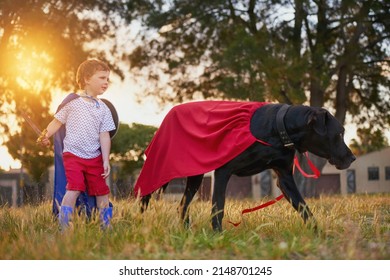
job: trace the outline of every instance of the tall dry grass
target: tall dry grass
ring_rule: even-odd
[[[82,217],[75,217],[69,230],[65,232],[60,231],[57,223],[52,216],[49,202],[36,207],[28,206],[20,208],[0,208],[0,259],[387,259],[390,259],[390,195],[363,195],[324,197],[317,199],[307,199],[318,223],[318,232],[309,225],[304,225],[300,217],[285,200],[265,209],[240,217],[240,210],[260,203],[249,200],[241,201],[228,200],[225,207],[224,230],[221,234],[213,232],[210,225],[210,217],[211,207],[210,202],[194,201],[190,209],[191,225],[190,229],[184,229],[179,219],[177,211],[178,202],[163,200],[153,200],[147,212],[140,214],[138,204],[134,201],[114,201],[114,216],[111,230],[101,232],[98,219],[87,221]],[[236,228],[229,224],[228,220],[235,222],[242,219],[242,224]]]

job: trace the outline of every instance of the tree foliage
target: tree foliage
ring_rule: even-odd
[[[204,98],[219,98],[279,101],[294,103],[308,102],[313,106],[334,108],[333,113],[343,124],[348,112],[358,124],[374,121],[381,127],[386,127],[390,124],[389,109],[389,62],[390,24],[388,18],[390,3],[386,1],[351,1],[343,0],[337,1],[321,0],[317,1],[299,0],[292,1],[274,0],[265,1],[251,0],[240,1],[234,0],[223,0],[211,1],[191,0],[193,1],[138,1],[137,9],[143,17],[146,26],[157,31],[159,35],[152,37],[145,37],[145,44],[137,48],[129,57],[133,70],[149,71],[149,79],[157,84],[148,94],[158,95],[163,100],[179,102],[200,96]],[[169,92],[166,88],[167,84],[172,88]]]
[[[374,130],[373,132],[371,128],[359,128],[357,131],[357,135],[359,140],[353,138],[350,147],[355,155],[363,155],[371,152],[378,151],[385,148],[389,146],[389,143],[387,139],[379,129]]]
[[[120,3],[109,1],[75,1],[53,0],[49,1],[37,0],[0,1],[0,90],[1,94],[0,98],[2,137],[12,157],[20,159],[35,181],[39,181],[42,173],[52,161],[52,152],[48,149],[43,149],[35,145],[36,136],[24,122],[20,115],[21,110],[30,115],[33,121],[43,128],[48,124],[51,118],[49,111],[52,93],[56,89],[73,92],[76,88],[74,75],[76,68],[85,58],[96,57],[107,61],[106,54],[102,50],[86,48],[86,43],[98,40],[107,41],[115,36],[116,25],[119,24],[117,17],[124,10]],[[117,74],[122,75],[119,69],[109,60],[113,70]]]

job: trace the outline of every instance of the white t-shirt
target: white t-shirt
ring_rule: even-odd
[[[64,146],[63,152],[69,152],[81,158],[88,159],[95,158],[101,154],[100,146],[100,133],[110,131],[115,129],[115,125],[110,110],[104,102],[96,98],[99,104],[98,106],[95,102],[90,102],[81,97],[73,100],[68,103],[58,112],[53,116],[65,126],[66,130],[66,135],[63,142]]]

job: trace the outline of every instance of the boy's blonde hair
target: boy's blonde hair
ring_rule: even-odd
[[[85,85],[85,79],[87,79],[91,77],[98,71],[110,71],[110,70],[107,64],[99,60],[95,59],[89,59],[83,62],[82,62],[78,68],[76,76],[76,81],[79,86],[80,89],[84,89]]]

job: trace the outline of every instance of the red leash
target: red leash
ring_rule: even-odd
[[[294,167],[297,167],[298,169],[304,177],[308,178],[312,178],[316,179],[319,178],[320,174],[320,172],[309,158],[308,153],[309,152],[305,152],[303,155],[306,157],[308,164],[313,173],[314,174],[307,174],[301,167],[299,163],[298,157],[295,154],[294,161]]]
[[[256,211],[271,205],[282,199],[284,196],[285,195],[281,194],[273,200],[267,202],[256,207],[252,208],[244,209],[241,213],[241,215],[245,215],[244,214]],[[236,227],[241,224],[241,220],[240,222],[234,223],[230,221],[227,221],[231,224]]]
[[[304,177],[317,179],[320,176],[320,172],[309,158],[307,152],[303,154],[306,158],[309,166],[313,173],[314,174],[307,174],[302,168],[299,163],[298,157],[296,155],[294,158],[294,167],[297,167]],[[283,198],[284,196],[285,195],[281,194],[273,200],[267,202],[253,208],[249,208],[242,210],[241,215],[242,216],[245,214],[256,211],[274,204]],[[228,221],[231,224],[236,227],[240,225],[242,221],[235,223]]]

